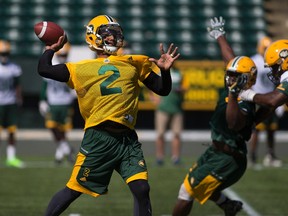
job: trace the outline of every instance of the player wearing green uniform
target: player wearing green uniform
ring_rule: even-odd
[[[6,160],[6,165],[8,166],[22,168],[24,164],[16,155],[16,139],[15,134],[17,130],[17,106],[22,105],[22,93],[20,81],[20,77],[22,74],[22,70],[20,66],[10,61],[10,54],[11,48],[9,42],[4,40],[0,40],[0,134],[5,128],[8,133],[6,152],[7,157]]]
[[[277,40],[270,45],[266,50],[264,57],[264,62],[265,67],[269,68],[271,70],[266,74],[272,82],[278,87],[274,90],[265,94],[259,94],[255,92],[251,89],[246,90],[241,92],[240,96],[242,100],[252,101],[260,105],[268,107],[273,110],[282,105],[287,105],[288,101],[288,40]]]
[[[55,161],[58,165],[66,158],[71,163],[75,163],[74,158],[72,146],[69,143],[67,137],[67,132],[72,129],[73,125],[72,119],[74,111],[72,106],[76,96],[75,92],[64,83],[50,79],[43,78],[43,83],[40,96],[39,110],[42,116],[45,117],[45,125],[51,132],[53,136],[56,146],[55,157]],[[68,55],[70,50],[70,44],[66,43],[62,49],[55,53],[55,58],[52,59],[52,64],[58,64],[67,62]]]
[[[239,100],[238,95],[241,89],[246,89],[255,84],[257,72],[255,64],[249,57],[243,56],[238,56],[234,57],[234,55],[223,36],[224,32],[223,28],[224,24],[223,20],[215,18],[211,20],[211,24],[209,32],[210,36],[218,40],[226,66],[225,73],[225,88],[220,95],[216,108],[210,122],[211,130],[211,146],[204,152],[193,166],[189,170],[179,190],[178,199],[173,211],[173,216],[185,216],[189,214],[193,206],[194,199],[203,205],[208,200],[214,201],[225,213],[225,216],[235,216],[242,208],[242,201],[231,200],[222,193],[223,190],[236,183],[243,175],[246,169],[247,163],[247,159],[246,155],[247,151],[246,144],[250,137],[254,126],[255,114],[255,104]],[[222,40],[218,37],[222,36]]]
[[[51,59],[55,51],[59,50],[65,42],[65,38],[61,36],[58,42],[50,46],[46,46],[46,50],[39,60],[38,72],[41,76],[67,83],[72,88],[76,91],[80,112],[85,122],[85,132],[70,179],[65,188],[56,193],[50,202],[45,214],[51,216],[59,215],[76,199],[83,193],[92,195],[96,197],[107,193],[112,173],[117,171],[130,188],[134,198],[134,215],[153,215],[150,202],[147,166],[143,154],[140,143],[134,128],[136,121],[138,109],[138,98],[141,88],[138,82],[141,82],[158,95],[168,95],[171,89],[171,82],[170,69],[173,63],[179,56],[175,47],[171,44],[166,53],[160,43],[161,58],[156,59],[141,55],[116,55],[118,49],[123,46],[123,30],[114,18],[106,15],[101,15],[92,19],[86,27],[86,40],[91,50],[97,52],[97,58],[74,63],[70,62],[65,64],[51,65]],[[153,72],[151,68],[153,62],[161,69],[161,77]]]

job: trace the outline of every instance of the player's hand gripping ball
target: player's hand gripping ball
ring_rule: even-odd
[[[56,43],[61,36],[65,36],[66,38],[65,32],[60,26],[53,22],[49,21],[41,21],[43,22],[36,23],[34,26],[34,31],[37,37],[44,43],[49,46]]]

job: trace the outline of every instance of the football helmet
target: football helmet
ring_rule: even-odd
[[[270,80],[277,86],[280,82],[281,75],[286,71],[288,70],[288,40],[282,39],[283,40],[278,40],[272,43],[266,50],[264,56],[265,67],[269,67],[271,70],[267,75]]]
[[[247,82],[243,89],[247,89],[251,87],[251,86],[255,84],[257,75],[257,69],[255,64],[252,59],[246,56],[236,56],[236,57],[229,61],[226,67],[226,77],[225,75],[226,84],[228,87],[235,83],[237,79],[238,76],[246,76],[247,78]]]
[[[267,48],[267,47],[271,45],[272,41],[273,40],[269,37],[265,36],[261,38],[258,42],[257,47],[257,51],[260,55],[264,56],[265,51]]]
[[[92,51],[101,50],[105,52],[106,53],[114,55],[116,54],[118,49],[122,47],[123,45],[124,40],[123,31],[120,25],[113,17],[106,15],[100,15],[95,17],[85,26],[86,28],[86,42],[88,43],[89,47]]]

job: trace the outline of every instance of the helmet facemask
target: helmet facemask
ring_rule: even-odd
[[[280,64],[276,63],[276,64],[270,66],[266,65],[265,66],[265,67],[269,67],[270,68],[270,72],[267,73],[267,76],[270,81],[276,86],[278,86],[280,83],[281,75],[282,75],[284,71],[282,70],[281,63]]]
[[[235,82],[237,82],[238,77],[243,76],[241,77],[245,76],[247,77],[246,80],[248,80],[248,81],[244,87],[243,86],[243,90],[249,89],[252,85],[254,85],[256,81],[257,71],[254,71],[256,72],[252,74],[250,73],[241,73],[233,71],[226,71],[225,82],[226,80],[226,85],[227,87],[231,87]]]
[[[288,40],[278,40],[273,43],[266,49],[264,57],[265,64],[264,66],[268,68],[270,68],[270,72],[267,75],[268,77],[276,86],[280,84],[280,80],[283,73],[288,70]]]
[[[247,83],[243,87],[243,89],[247,89],[251,87],[251,86],[255,84],[257,75],[257,69],[255,64],[251,58],[244,56],[236,56],[236,57],[230,60],[226,67],[225,81],[226,87],[230,87],[237,82],[238,77],[242,76],[242,79],[244,76],[246,81],[247,79]]]
[[[123,34],[122,29],[119,25],[115,24],[108,24],[106,25],[101,25],[98,29],[97,34],[96,32],[97,39],[99,39],[101,41],[101,45],[104,51],[109,54],[115,54],[119,48],[123,46],[124,37]]]
[[[87,34],[93,34],[95,38],[95,45],[91,44],[90,45],[89,47],[93,50],[103,50],[105,53],[112,54],[112,55],[117,53],[118,49],[122,47],[123,45],[124,39],[123,32],[121,26],[117,23],[113,24],[106,24],[100,25],[94,33],[93,28],[92,26],[86,26],[87,32]]]

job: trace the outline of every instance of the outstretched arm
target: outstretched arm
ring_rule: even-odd
[[[241,91],[239,95],[239,96],[241,99],[242,100],[248,101],[252,101],[257,104],[268,107],[274,109],[284,104],[288,101],[288,96],[280,91],[276,89],[274,91],[264,94],[255,94],[257,93],[250,89],[249,89]]]
[[[229,44],[224,35],[223,35],[221,36],[217,39],[217,41],[219,46],[221,50],[222,57],[225,64],[226,65],[227,65],[229,61],[235,57],[235,55],[232,49]]]
[[[162,96],[166,96],[170,93],[172,84],[170,70],[174,62],[180,55],[181,54],[177,52],[178,48],[179,47],[174,47],[174,43],[170,44],[169,48],[168,49],[166,53],[164,50],[162,42],[160,45],[160,51],[161,55],[159,59],[150,58],[149,61],[153,62],[160,68],[161,74],[160,76],[155,73],[152,71],[149,75],[143,82],[147,87],[155,93]]]
[[[237,98],[237,95],[235,95],[230,92],[228,97],[228,101],[226,111],[226,119],[228,127],[232,130],[237,131],[241,130],[245,125],[246,123],[246,114],[240,109]]]
[[[221,50],[222,56],[223,59],[225,64],[226,64],[232,59],[236,56],[235,55],[231,47],[226,39],[225,34],[224,25],[225,27],[225,20],[220,16],[219,18],[215,17],[210,20],[210,25],[208,25],[207,30],[210,36],[216,40],[217,40],[219,46]]]

